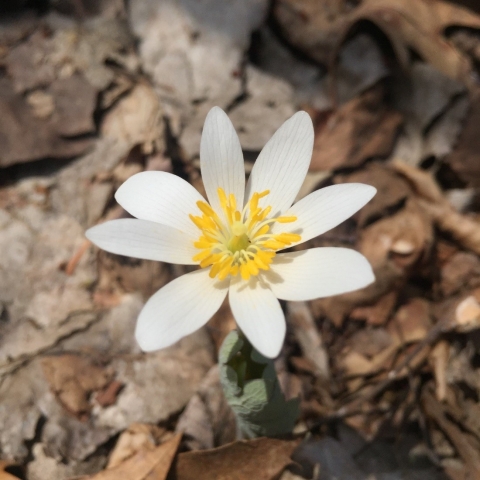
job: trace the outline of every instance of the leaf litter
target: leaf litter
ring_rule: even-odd
[[[19,4],[0,23],[0,134],[0,479],[59,480],[72,478],[153,480],[222,479],[466,479],[480,476],[479,370],[480,274],[479,172],[477,162],[479,13],[461,5],[469,2],[372,0],[350,2],[274,0],[226,1],[134,0],[129,3],[101,1],[96,9],[85,1],[46,2],[43,11]],[[343,246],[357,249],[370,259],[377,281],[366,289],[332,298],[287,304],[288,339],[275,367],[288,397],[300,395],[301,414],[293,438],[242,440],[237,436],[235,419],[223,396],[215,363],[219,345],[233,325],[228,301],[204,328],[165,351],[143,354],[132,337],[138,313],[151,293],[189,269],[98,252],[85,241],[83,231],[98,222],[128,216],[114,201],[113,192],[131,175],[150,168],[178,173],[202,191],[198,173],[199,141],[205,114],[215,104],[227,110],[239,134],[248,168],[267,139],[298,108],[311,113],[316,136],[311,168],[299,198],[318,188],[336,183],[361,182],[376,186],[378,195],[354,217],[325,235],[310,241],[310,246]]]

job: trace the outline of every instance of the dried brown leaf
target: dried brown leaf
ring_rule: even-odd
[[[429,256],[433,241],[433,226],[430,219],[414,199],[410,198],[403,209],[368,226],[361,232],[359,244],[360,250],[367,258],[375,269],[380,268],[386,264],[391,264],[402,270],[406,270]]]
[[[300,440],[281,440],[270,438],[257,438],[259,439],[239,441],[211,450],[182,453],[179,455],[175,469],[174,480],[211,480],[215,478],[225,480],[274,480],[292,461],[290,457],[295,449],[300,444]]]
[[[88,412],[91,407],[89,401],[89,397],[92,392],[100,390],[106,386],[110,381],[112,376],[112,372],[106,369],[96,365],[89,358],[82,356],[70,354],[55,356],[47,356],[42,359],[42,365],[45,376],[57,398],[68,411],[79,416]]]
[[[106,114],[102,124],[102,133],[105,137],[114,139],[127,144],[131,146],[140,145],[144,153],[151,153],[154,151],[162,151],[164,147],[164,140],[163,135],[164,131],[163,114],[159,99],[152,87],[145,83],[139,83],[127,95],[120,99],[116,105]]]
[[[121,434],[111,454],[107,465],[107,469],[114,468],[141,451],[151,451],[155,450],[157,442],[164,430],[154,425],[146,424],[140,424],[134,423],[126,430]]]
[[[450,204],[443,194],[440,188],[433,178],[430,174],[414,167],[405,164],[401,162],[396,162],[394,166],[398,172],[405,176],[415,189],[418,196],[418,204],[426,214],[430,216],[436,224],[438,228],[451,234],[454,239],[464,247],[480,255],[480,223],[474,218],[457,212]]]
[[[399,207],[406,199],[412,195],[412,190],[408,183],[402,176],[398,174],[388,165],[376,162],[368,164],[360,170],[349,175],[337,175],[334,181],[340,183],[356,182],[363,183],[374,186],[378,191],[371,201],[356,214],[356,219],[361,227],[370,221],[378,219],[388,214],[392,210]]]
[[[328,354],[324,343],[320,333],[317,328],[311,311],[305,302],[288,302],[287,308],[289,324],[293,330],[305,357],[314,367],[314,372],[322,382],[327,382],[330,378],[330,372]]]
[[[480,120],[480,90],[476,90],[470,97],[470,108],[468,112],[456,146],[454,150],[446,159],[446,160],[452,168],[467,185],[474,187],[480,187],[480,163],[478,160],[478,153],[480,150],[480,137],[478,134],[478,127]]]
[[[472,84],[470,76],[471,66],[469,59],[457,50],[452,42],[443,37],[445,30],[452,25],[480,29],[480,17],[471,11],[446,1],[412,0],[364,0],[352,9],[351,2],[326,0],[321,1],[311,0],[281,0],[276,3],[274,14],[288,40],[316,60],[328,65],[333,62],[346,36],[354,26],[363,21],[370,21],[380,28],[390,41],[398,59],[404,66],[408,65],[411,49],[426,61],[446,75],[464,82],[468,84]]]
[[[193,450],[198,450],[209,449],[229,443],[235,440],[237,428],[235,417],[225,398],[220,380],[218,365],[214,365],[205,376],[197,391],[192,397],[178,420],[176,427],[176,432],[183,432],[185,436],[185,442],[188,447]]]
[[[18,480],[18,477],[14,476],[9,473],[6,472],[5,469],[10,466],[11,466],[11,464],[2,460],[0,460],[0,480]]]
[[[153,450],[143,450],[116,466],[103,471],[95,475],[87,477],[83,477],[82,480],[165,480],[169,471],[181,440],[181,434],[175,436],[170,440],[162,444]]]
[[[442,265],[440,273],[441,277],[440,282],[440,287],[442,292],[445,296],[449,296],[458,292],[464,287],[473,288],[480,286],[480,259],[475,254],[464,252],[457,252],[450,257],[444,265]]]
[[[369,158],[388,156],[392,149],[395,138],[402,121],[402,114],[385,107],[383,88],[375,87],[370,90],[346,103],[318,126],[318,120],[310,170],[315,171],[333,170],[340,168],[359,166]]]
[[[398,291],[392,291],[380,297],[373,305],[356,307],[350,314],[350,319],[365,320],[370,325],[384,325],[389,318],[396,304],[398,296]]]
[[[48,157],[59,158],[77,156],[86,150],[92,143],[91,139],[85,138],[65,138],[65,134],[72,132],[71,127],[76,130],[76,134],[91,132],[94,128],[93,119],[93,112],[95,108],[96,92],[85,80],[75,76],[65,80],[60,80],[56,94],[52,90],[52,95],[58,94],[59,98],[55,97],[55,109],[48,119],[38,118],[34,110],[21,95],[14,92],[11,81],[5,77],[0,80],[0,110],[2,114],[0,118],[0,129],[2,133],[0,140],[0,166],[7,166]]]

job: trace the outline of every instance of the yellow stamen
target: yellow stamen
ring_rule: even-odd
[[[296,221],[298,217],[294,216],[284,216],[282,217],[278,217],[276,218],[276,222],[281,223],[291,223]]]
[[[190,219],[199,229],[201,233],[194,245],[200,251],[192,258],[203,268],[210,268],[209,276],[221,280],[239,275],[247,281],[253,276],[257,276],[261,270],[265,271],[270,269],[270,265],[278,250],[284,249],[293,243],[301,240],[300,235],[287,232],[273,234],[270,229],[274,223],[290,223],[297,220],[296,216],[269,217],[272,207],[268,205],[264,208],[259,207],[259,200],[270,194],[269,190],[254,193],[242,212],[237,209],[237,202],[233,193],[226,194],[222,188],[217,189],[220,205],[224,215],[220,216],[214,211],[210,205],[202,201],[197,202],[198,209],[202,212],[202,216],[190,215]]]

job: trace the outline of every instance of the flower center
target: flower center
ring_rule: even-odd
[[[243,279],[247,280],[252,276],[258,275],[261,270],[268,270],[277,250],[286,248],[293,243],[301,240],[300,234],[286,233],[274,234],[270,232],[272,226],[275,222],[282,223],[290,223],[296,220],[296,216],[281,216],[274,218],[267,218],[271,210],[270,205],[265,208],[258,207],[259,200],[269,194],[269,190],[253,194],[250,200],[241,211],[237,209],[235,196],[231,194],[227,197],[223,189],[219,188],[218,193],[222,210],[224,214],[222,219],[206,202],[200,201],[196,204],[202,212],[202,216],[189,215],[191,219],[200,230],[200,237],[193,245],[201,251],[192,258],[203,268],[211,266],[209,274],[211,278],[218,277],[221,281],[229,276],[236,276],[240,274]]]

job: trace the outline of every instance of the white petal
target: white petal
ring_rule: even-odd
[[[293,301],[302,301],[331,296],[348,292],[362,288],[373,282],[375,278],[368,260],[362,255],[354,250],[343,248],[326,247],[306,250],[299,252],[286,253],[277,255],[272,262],[271,269],[264,274],[265,278],[269,284],[272,291],[278,298]]]
[[[222,187],[227,196],[234,193],[239,210],[243,205],[245,185],[245,175],[243,155],[240,143],[235,130],[230,120],[224,111],[218,107],[213,107],[209,112],[206,118],[201,138],[200,153],[200,162],[202,178],[209,202],[213,209],[218,213],[222,212],[218,195],[218,188]]]
[[[248,283],[243,281],[232,283],[229,293],[230,306],[233,314],[240,328],[257,351],[269,358],[275,358],[279,353],[285,337],[286,327],[284,314],[276,297],[268,287],[260,285],[257,279],[253,279]]]
[[[174,280],[162,288],[149,299],[140,313],[136,327],[135,335],[138,343],[143,351],[152,351],[167,347],[173,344],[183,337],[192,333],[204,325],[220,307],[228,291],[228,281],[219,282],[209,277],[209,269],[201,269],[182,276]]]
[[[154,171],[145,171],[132,176],[120,186],[115,195],[116,200],[128,213],[137,218],[156,222],[167,225],[187,233],[196,238],[199,236],[199,230],[189,218],[189,214],[198,214],[199,210],[196,205],[196,201],[204,201],[202,195],[190,184],[178,176],[166,172]]]
[[[191,259],[200,251],[193,246],[193,242],[187,234],[168,226],[149,221],[128,218],[109,221],[90,228],[85,234],[87,238],[100,248],[109,252],[130,257],[180,264],[197,264]]]
[[[276,214],[290,208],[305,178],[310,164],[313,146],[314,134],[312,122],[309,115],[305,112],[297,112],[278,129],[262,150],[254,165],[248,182],[246,196],[248,200],[256,192],[270,190],[270,194],[265,198],[263,203],[272,207],[272,213]]]
[[[377,191],[373,186],[357,183],[334,185],[320,189],[310,194],[292,206],[285,214],[286,216],[293,215],[297,217],[297,221],[286,224],[274,224],[273,233],[286,232],[293,232],[301,235],[301,241],[294,243],[293,245],[299,244],[311,239],[335,227],[350,217],[370,201]]]

